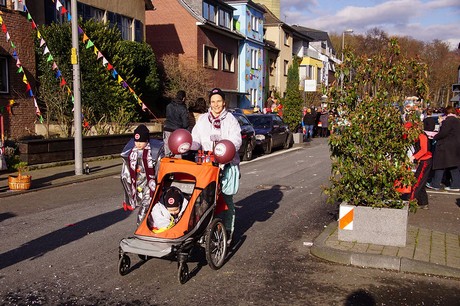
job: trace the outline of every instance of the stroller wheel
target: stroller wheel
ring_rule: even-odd
[[[226,257],[227,249],[227,235],[225,227],[223,223],[220,219],[214,219],[208,228],[206,235],[205,247],[206,253],[206,258],[208,263],[210,267],[214,270],[220,269],[223,265]]]
[[[180,263],[179,262],[178,275],[178,279],[180,283],[181,284],[185,284],[189,278],[189,272],[188,265],[184,262]]]
[[[129,271],[131,263],[130,257],[127,255],[122,255],[119,260],[118,264],[119,274],[122,276],[126,275]]]

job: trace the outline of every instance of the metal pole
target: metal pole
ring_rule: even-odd
[[[71,0],[71,9],[72,41],[72,51],[71,62],[73,66],[73,83],[74,105],[74,138],[75,160],[75,175],[83,175],[83,165],[82,142],[82,116],[80,86],[80,75],[78,39],[78,21],[77,4],[77,0]]]

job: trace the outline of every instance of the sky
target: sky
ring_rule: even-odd
[[[373,28],[378,28],[390,35],[407,36],[429,43],[436,39],[447,42],[452,50],[458,48],[460,41],[460,0],[281,0],[281,20],[290,25],[298,25],[341,35],[344,30],[352,29],[354,34],[361,34],[365,35],[367,31]]]

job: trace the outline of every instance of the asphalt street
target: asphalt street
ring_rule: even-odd
[[[200,249],[194,253],[189,264],[193,275],[185,285],[179,285],[177,279],[177,262],[159,259],[153,259],[143,263],[133,256],[133,269],[125,276],[120,276],[117,269],[119,240],[133,234],[136,214],[124,212],[121,208],[122,195],[117,161],[91,161],[92,174],[77,182],[56,181],[73,177],[71,165],[64,171],[40,177],[43,187],[27,192],[0,197],[0,233],[2,242],[0,246],[0,299],[6,305],[206,305],[456,305],[460,297],[458,279],[359,267],[334,263],[311,255],[312,244],[336,218],[337,208],[327,203],[321,187],[327,183],[330,170],[330,162],[325,138],[305,147],[276,151],[270,155],[242,165],[242,177],[240,191],[235,197],[237,210],[236,243],[223,267],[216,271],[209,268]]]

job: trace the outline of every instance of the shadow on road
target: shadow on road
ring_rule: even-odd
[[[34,259],[41,256],[62,246],[77,240],[88,235],[88,233],[93,233],[104,229],[129,217],[129,214],[119,209],[112,211],[72,224],[43,236],[26,243],[19,247],[10,251],[0,254],[0,270],[4,268],[28,259]]]
[[[282,189],[282,185],[273,185],[270,189],[262,190],[255,193],[235,203],[236,216],[235,219],[235,229],[234,238],[236,244],[252,226],[254,223],[267,221],[275,212],[278,208],[279,204],[283,197]]]

